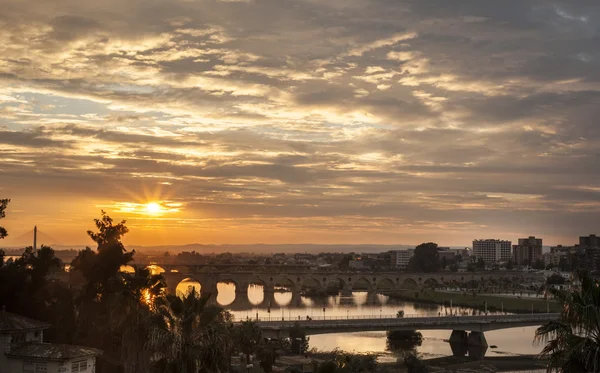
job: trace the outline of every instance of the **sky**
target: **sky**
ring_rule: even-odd
[[[115,220],[126,219],[129,227],[127,243],[145,245],[197,243],[348,243],[411,244],[434,241],[442,245],[466,245],[476,238],[515,239],[532,235],[544,238],[544,244],[574,244],[579,236],[600,231],[600,4],[595,0],[193,0],[0,0],[0,198],[12,198],[3,224],[14,238],[35,226],[64,244],[90,242],[85,233],[104,209]]]

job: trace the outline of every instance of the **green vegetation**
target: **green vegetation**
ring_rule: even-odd
[[[560,312],[562,308],[559,303],[552,301],[546,301],[542,299],[529,299],[492,296],[483,295],[471,292],[457,293],[450,293],[440,292],[429,289],[420,291],[406,290],[394,293],[393,297],[409,301],[447,305],[452,301],[453,306],[460,307],[470,307],[484,309],[486,301],[488,311],[499,311],[502,309],[507,312],[526,313],[531,311],[533,305],[534,312],[547,312],[548,308],[552,312]]]
[[[537,329],[536,334],[536,340],[546,343],[541,355],[548,359],[548,371],[559,371],[564,373],[587,372],[600,372],[600,283],[585,274],[580,274],[581,288],[575,291],[551,290],[564,305],[561,321],[549,323]]]
[[[28,247],[17,260],[3,261],[4,253],[0,250],[0,303],[9,311],[50,323],[53,327],[44,333],[47,342],[74,344],[99,348],[105,352],[97,358],[96,373],[127,373],[150,372],[162,373],[223,372],[230,371],[229,361],[234,348],[233,329],[230,315],[220,307],[207,305],[208,297],[199,297],[193,292],[185,298],[165,295],[163,278],[159,275],[153,275],[146,269],[135,268],[133,273],[122,272],[119,268],[132,262],[135,252],[126,250],[120,239],[129,231],[124,222],[116,223],[102,211],[102,217],[95,219],[96,231],[87,232],[97,245],[96,249],[87,248],[79,252],[71,264],[71,276],[78,277],[83,285],[72,288],[50,277],[51,272],[62,271],[62,264],[51,247],[42,246],[38,251]],[[2,202],[2,217],[7,202]]]
[[[342,352],[338,350],[334,350],[330,355],[327,360],[317,365],[315,372],[320,373],[350,373],[375,372],[377,369],[376,355],[370,354],[350,354]]]

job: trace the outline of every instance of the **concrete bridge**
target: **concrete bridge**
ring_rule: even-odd
[[[435,330],[453,330],[450,339],[451,343],[475,346],[487,346],[487,342],[483,333],[487,331],[520,327],[541,325],[551,321],[560,321],[560,314],[556,313],[541,314],[492,315],[476,316],[442,316],[438,317],[409,315],[401,318],[390,315],[375,318],[371,317],[348,318],[340,317],[323,317],[310,320],[290,320],[274,318],[268,320],[263,318],[256,321],[266,336],[276,338],[283,338],[288,336],[288,330],[297,324],[308,334],[320,334],[367,331]]]

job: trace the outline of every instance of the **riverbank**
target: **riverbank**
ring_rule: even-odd
[[[451,301],[453,307],[469,307],[483,310],[485,302],[487,305],[487,310],[491,312],[504,311],[518,313],[524,313],[535,312],[541,313],[550,312],[561,312],[562,306],[555,301],[531,298],[511,298],[488,295],[468,293],[460,293],[440,292],[429,289],[424,289],[420,291],[410,290],[395,291],[389,294],[391,298],[407,301],[436,304],[449,306]]]
[[[533,372],[542,371],[545,367],[545,360],[540,360],[537,355],[512,355],[508,356],[493,356],[482,359],[475,359],[468,357],[458,357],[450,356],[421,360],[428,369],[430,373],[466,373],[485,372],[489,373],[500,372]],[[408,371],[404,364],[401,360],[394,362],[381,362],[377,364],[376,373],[403,373]],[[334,359],[337,354],[343,353],[339,351],[332,351],[326,352],[322,351],[311,354],[310,358],[320,362]],[[365,356],[349,353],[348,356]]]

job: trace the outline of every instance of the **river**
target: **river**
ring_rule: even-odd
[[[311,317],[353,317],[360,316],[383,317],[396,314],[399,310],[403,310],[406,316],[416,314],[434,316],[443,315],[450,311],[449,307],[428,304],[422,305],[411,302],[401,302],[382,295],[369,295],[365,292],[355,292],[346,296],[339,295],[326,297],[302,297],[292,306],[292,293],[288,291],[276,292],[270,306],[265,306],[263,300],[264,294],[261,286],[249,286],[247,308],[233,307],[236,296],[234,284],[219,283],[217,302],[226,308],[231,307],[230,311],[237,319],[256,318],[293,319]],[[386,332],[364,332],[314,335],[310,336],[310,347],[327,352],[336,348],[349,352],[377,353],[382,361],[394,361],[403,350],[414,348],[426,359],[453,355],[450,344],[446,341],[450,336],[450,330],[424,330],[422,344],[414,346],[396,346],[388,341]],[[542,346],[535,344],[533,340],[536,327],[522,327],[485,332],[488,345],[497,347],[479,353],[489,356],[536,354],[541,351]],[[454,307],[452,313],[473,313],[472,309]],[[199,289],[197,282],[194,286]]]

